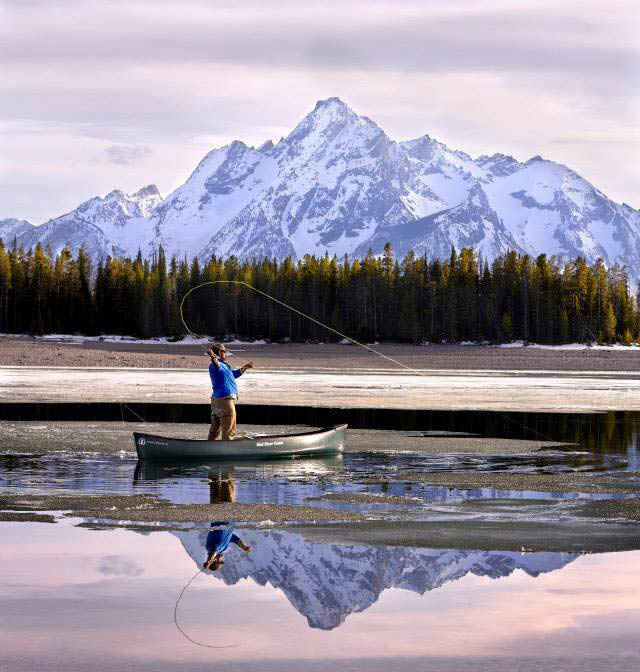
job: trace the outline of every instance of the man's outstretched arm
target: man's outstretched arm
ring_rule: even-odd
[[[237,378],[251,368],[255,368],[253,362],[248,362],[248,363],[241,367],[241,368],[233,370],[233,374],[235,378]]]

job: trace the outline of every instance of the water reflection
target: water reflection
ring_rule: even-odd
[[[156,481],[167,481],[173,479],[187,478],[207,472],[211,474],[221,474],[224,479],[230,474],[242,477],[264,478],[281,477],[296,479],[302,479],[310,477],[318,478],[332,475],[343,470],[345,466],[344,455],[333,455],[319,458],[288,460],[274,460],[270,461],[241,459],[237,460],[216,460],[215,462],[198,460],[181,460],[177,462],[166,462],[138,461],[135,466],[134,481],[140,485]]]
[[[294,608],[306,618],[309,627],[325,630],[332,630],[342,625],[350,614],[365,611],[377,602],[384,591],[394,588],[406,590],[422,595],[469,575],[497,579],[521,570],[532,577],[558,570],[576,559],[579,554],[554,552],[523,553],[503,551],[476,551],[394,547],[378,547],[313,543],[294,533],[283,531],[259,531],[241,530],[242,537],[253,553],[235,554],[232,559],[220,566],[212,577],[229,585],[236,585],[244,579],[251,579],[259,586],[270,585],[283,593]],[[180,539],[185,550],[197,565],[201,564],[202,550],[209,542],[211,531],[177,531],[172,533]]]
[[[15,672],[94,669],[103,672],[172,672],[179,670],[230,672],[331,672],[414,671],[419,670],[494,672],[498,670],[583,672],[597,669],[630,672],[640,669],[637,636],[640,626],[640,552],[587,554],[573,560],[570,554],[470,553],[307,543],[292,533],[277,538],[272,530],[236,530],[240,538],[254,546],[248,555],[233,547],[217,573],[199,573],[180,604],[180,623],[196,640],[217,645],[238,644],[215,652],[186,642],[172,621],[176,600],[189,577],[202,565],[206,533],[184,532],[195,557],[187,555],[178,535],[160,531],[142,534],[127,530],[94,531],[60,522],[54,525],[3,523],[0,547],[0,669]]]
[[[110,455],[22,455],[0,456],[0,490],[21,492],[27,494],[88,492],[92,494],[144,492],[154,494],[176,503],[211,503],[234,502],[245,504],[267,502],[292,506],[311,506],[375,514],[388,510],[422,518],[443,514],[438,505],[484,499],[518,500],[523,503],[508,513],[515,517],[532,514],[546,518],[573,514],[562,505],[578,499],[598,499],[612,496],[571,492],[543,492],[487,488],[461,489],[421,483],[419,476],[433,471],[469,470],[474,466],[478,470],[543,471],[566,466],[575,457],[559,454],[538,456],[528,455],[449,455],[350,453],[345,455],[319,459],[266,462],[231,461],[208,463],[186,461],[178,464],[137,462],[128,456]],[[618,456],[585,455],[583,468],[619,470]],[[402,498],[394,500],[384,497],[348,501],[325,497],[329,495],[361,493]],[[448,513],[457,516],[475,515],[468,507],[463,510],[449,508]],[[534,511],[527,500],[544,501],[554,506],[539,507]],[[413,482],[412,473],[419,477]]]
[[[210,504],[229,503],[235,502],[235,481],[232,475],[225,474],[223,478],[223,473],[210,470],[209,475],[209,484]]]
[[[251,546],[244,543],[234,531],[234,523],[227,521],[213,521],[211,525],[205,541],[205,548],[207,552],[207,556],[202,565],[204,569],[214,572],[221,568],[224,563],[223,557],[233,543],[248,554],[251,550]]]

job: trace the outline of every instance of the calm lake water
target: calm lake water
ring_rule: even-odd
[[[0,522],[0,671],[62,670],[319,670],[570,671],[640,670],[640,551],[592,554],[464,550],[320,543],[306,539],[294,526],[284,529],[235,527],[236,534],[253,549],[247,554],[232,544],[219,571],[196,574],[206,556],[207,526],[200,524],[170,531],[80,528],[81,520],[66,518],[54,524]],[[164,466],[138,465],[133,452],[47,452],[46,430],[30,430],[38,452],[13,450],[5,432],[0,452],[0,493],[154,493],[175,502],[216,502],[230,493],[238,503],[267,502],[345,509],[374,515],[390,508],[396,518],[559,520],[571,524],[573,504],[599,495],[437,487],[411,481],[411,475],[429,471],[470,471],[526,473],[588,472],[638,478],[638,421],[634,415],[628,426],[610,428],[610,441],[586,437],[574,453],[565,450],[496,454],[347,453],[341,458],[264,463]],[[317,499],[327,495],[354,492],[406,497],[392,504]],[[473,502],[501,500],[512,500],[514,505],[473,509]],[[182,590],[195,575],[190,585],[173,613]],[[398,482],[392,477],[399,472],[409,475]]]

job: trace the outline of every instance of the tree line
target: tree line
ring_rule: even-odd
[[[500,342],[518,339],[539,343],[588,342],[635,342],[640,336],[639,294],[631,293],[626,270],[617,266],[607,269],[601,259],[589,266],[582,257],[564,264],[543,254],[535,258],[510,252],[488,262],[471,249],[452,250],[449,260],[430,259],[411,252],[399,261],[388,244],[380,257],[369,253],[364,259],[306,256],[300,261],[211,257],[204,265],[197,259],[167,259],[161,247],[151,258],[107,258],[94,265],[82,248],[75,257],[67,248],[54,256],[39,245],[27,251],[15,245],[6,248],[0,240],[0,333],[46,333],[119,334],[145,338],[157,336],[182,337],[185,333],[178,307],[187,292],[205,282],[242,281],[351,337],[364,341],[437,342],[478,341]],[[183,311],[190,330],[218,337],[259,338],[300,341],[336,339],[329,331],[241,285],[221,283],[200,288],[187,297]]]

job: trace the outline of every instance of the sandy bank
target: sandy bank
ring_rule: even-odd
[[[620,477],[600,476],[591,472],[565,472],[548,474],[534,473],[514,473],[469,471],[456,473],[448,472],[432,473],[396,472],[391,480],[423,483],[453,488],[461,490],[471,490],[481,488],[489,488],[502,491],[517,491],[600,494],[640,494],[640,481],[634,478],[635,474],[631,472],[623,472]],[[366,482],[377,482],[376,479],[366,479]]]
[[[153,495],[13,495],[0,495],[0,521],[41,522],[56,522],[52,515],[41,513],[46,511],[65,512],[67,516],[85,518],[79,525],[91,527],[131,527],[149,532],[170,529],[183,529],[183,525],[206,526],[212,520],[236,520],[248,524],[269,521],[271,525],[291,525],[308,540],[316,542],[480,550],[606,552],[640,549],[640,529],[634,521],[638,520],[638,500],[591,502],[581,505],[585,516],[618,521],[593,523],[588,521],[568,524],[544,521],[519,521],[457,520],[429,521],[397,520],[400,510],[381,514],[374,520],[359,514],[307,506],[290,506],[279,504],[174,504]],[[386,515],[396,520],[385,520]]]
[[[416,522],[375,521],[352,524],[304,526],[295,528],[308,540],[326,543],[358,544],[482,550],[497,550],[531,552],[551,551],[556,552],[608,552],[640,549],[639,525],[631,523],[572,524],[528,522],[496,522],[475,520],[470,521]]]
[[[72,516],[113,521],[195,523],[209,523],[215,520],[231,520],[245,522],[259,522],[268,521],[275,523],[330,521],[358,521],[364,518],[358,514],[308,506],[289,506],[281,504],[243,504],[233,503],[211,504],[174,504],[164,499],[151,495],[27,495],[0,495],[0,507],[13,515],[17,511],[39,512],[46,511],[63,511]]]
[[[434,370],[463,370],[548,371],[582,372],[601,371],[640,371],[640,349],[603,350],[590,348],[582,350],[542,349],[529,347],[505,348],[490,346],[380,344],[373,347],[380,352],[412,368]],[[160,344],[139,344],[127,342],[112,342],[58,343],[33,339],[0,337],[0,365],[9,366],[51,366],[165,368],[202,368],[208,362],[201,345]],[[292,343],[263,345],[241,344],[229,346],[230,351],[236,354],[239,363],[252,359],[260,369],[294,370],[375,371],[382,369],[402,371],[402,368],[358,346],[331,344],[302,344]]]

